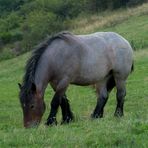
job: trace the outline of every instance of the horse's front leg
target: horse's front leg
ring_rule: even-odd
[[[57,123],[56,116],[58,109],[59,105],[61,105],[63,98],[63,97],[65,93],[69,83],[69,79],[66,77],[64,78],[57,83],[57,81],[54,85],[54,83],[51,83],[51,85],[55,92],[55,94],[51,102],[51,108],[50,113],[47,120],[46,125],[58,124]],[[67,102],[66,105],[67,107]]]
[[[51,102],[51,108],[50,113],[47,120],[46,125],[58,124],[57,123],[56,116],[58,109],[58,108],[60,104],[61,96],[57,93],[56,92]]]
[[[69,100],[67,99],[66,95],[64,95],[61,100],[61,104],[60,104],[62,112],[63,119],[62,120],[62,125],[64,123],[68,123],[72,121],[74,119],[73,114],[70,108]]]

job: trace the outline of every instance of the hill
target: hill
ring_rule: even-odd
[[[102,31],[111,31],[116,32],[120,34],[128,40],[131,44],[134,50],[138,50],[143,48],[148,47],[148,37],[147,33],[148,29],[148,4],[144,4],[135,8],[129,9],[124,9],[118,10],[114,12],[109,12],[107,11],[101,14],[88,16],[83,19],[81,19],[81,17],[74,20],[73,26],[73,30],[72,31],[79,34],[83,33],[85,34],[93,32]]]
[[[122,2],[126,2],[126,5],[117,5],[116,4],[115,0],[106,1],[100,4],[95,0],[94,1],[88,0],[67,0],[66,2],[57,0],[30,0],[17,0],[13,1],[9,0],[0,0],[0,60],[8,59],[14,57],[30,50],[37,44],[41,42],[46,36],[51,35],[60,31],[65,30],[69,30],[78,34],[85,33],[89,33],[106,29],[106,27],[113,27],[134,17],[139,17],[145,15],[139,22],[147,20],[148,8],[148,3],[132,7],[129,7],[128,2],[132,1],[132,2],[142,3],[148,0],[135,0],[137,1],[129,0],[117,0],[122,4]],[[135,49],[147,46],[145,34],[143,34],[146,27],[147,29],[147,24],[145,24],[145,27],[139,24],[139,26],[142,31],[140,38],[144,38],[144,41],[140,41],[140,47],[136,40],[131,39],[131,35],[127,37],[132,44]],[[132,22],[130,22],[129,27],[132,27]],[[109,28],[109,30],[116,30],[113,28]],[[110,3],[108,4],[105,7],[105,3]],[[100,6],[103,9],[99,9]]]
[[[135,70],[129,78],[127,82],[127,94],[125,104],[125,116],[120,119],[116,119],[113,115],[116,103],[115,98],[115,91],[113,91],[107,104],[105,108],[105,116],[103,119],[93,120],[93,122],[90,118],[90,114],[95,106],[96,101],[96,97],[94,92],[91,88],[87,87],[82,87],[70,86],[68,91],[68,95],[76,120],[72,123],[68,125],[61,125],[50,127],[45,127],[44,124],[48,115],[49,111],[49,103],[54,92],[49,87],[46,92],[45,99],[47,108],[44,116],[42,120],[42,123],[38,129],[31,129],[27,130],[22,127],[22,111],[19,103],[18,96],[18,90],[17,82],[20,82],[22,78],[24,64],[30,54],[25,54],[17,58],[1,62],[0,65],[0,119],[0,147],[65,147],[118,147],[139,147],[144,148],[148,146],[148,125],[147,121],[148,117],[148,109],[147,111],[148,103],[147,99],[148,97],[148,79],[147,75],[148,71],[147,67],[148,59],[148,49],[143,50],[135,52]],[[58,115],[58,121],[60,122],[62,116]]]

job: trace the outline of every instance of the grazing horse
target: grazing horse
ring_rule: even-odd
[[[92,34],[84,35],[75,35],[69,32],[61,32],[47,39],[36,48],[33,53],[31,57],[28,61],[26,65],[26,71],[24,76],[22,85],[19,83],[20,91],[19,96],[23,112],[24,124],[25,128],[29,127],[36,126],[40,123],[42,117],[45,110],[44,96],[45,90],[49,82],[55,93],[51,102],[51,108],[49,116],[46,123],[48,125],[57,124],[56,118],[57,110],[60,105],[62,112],[62,123],[68,123],[73,120],[73,114],[70,108],[69,102],[66,96],[66,91],[69,85],[72,84],[84,86],[89,85],[95,85],[96,90],[98,95],[97,103],[95,108],[91,116],[93,118],[99,118],[103,117],[103,110],[108,98],[109,94],[114,87],[118,88],[117,89],[116,97],[117,99],[117,104],[114,116],[123,116],[123,112],[124,98],[126,94],[126,88],[125,84],[128,76],[133,69],[133,51],[128,41],[118,34],[113,32],[97,32]]]

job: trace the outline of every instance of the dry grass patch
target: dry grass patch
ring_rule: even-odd
[[[84,16],[80,16],[80,17],[72,21],[72,31],[79,34],[79,33],[83,33],[85,34],[90,32],[94,32],[95,29],[101,28],[113,26],[123,22],[124,21],[128,19],[133,16],[146,15],[148,14],[148,3],[146,3],[142,5],[137,7],[132,8],[122,9],[115,11],[112,12],[110,11],[103,12],[97,15]]]

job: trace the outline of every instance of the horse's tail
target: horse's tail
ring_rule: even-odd
[[[131,73],[134,71],[134,61],[132,62]]]

